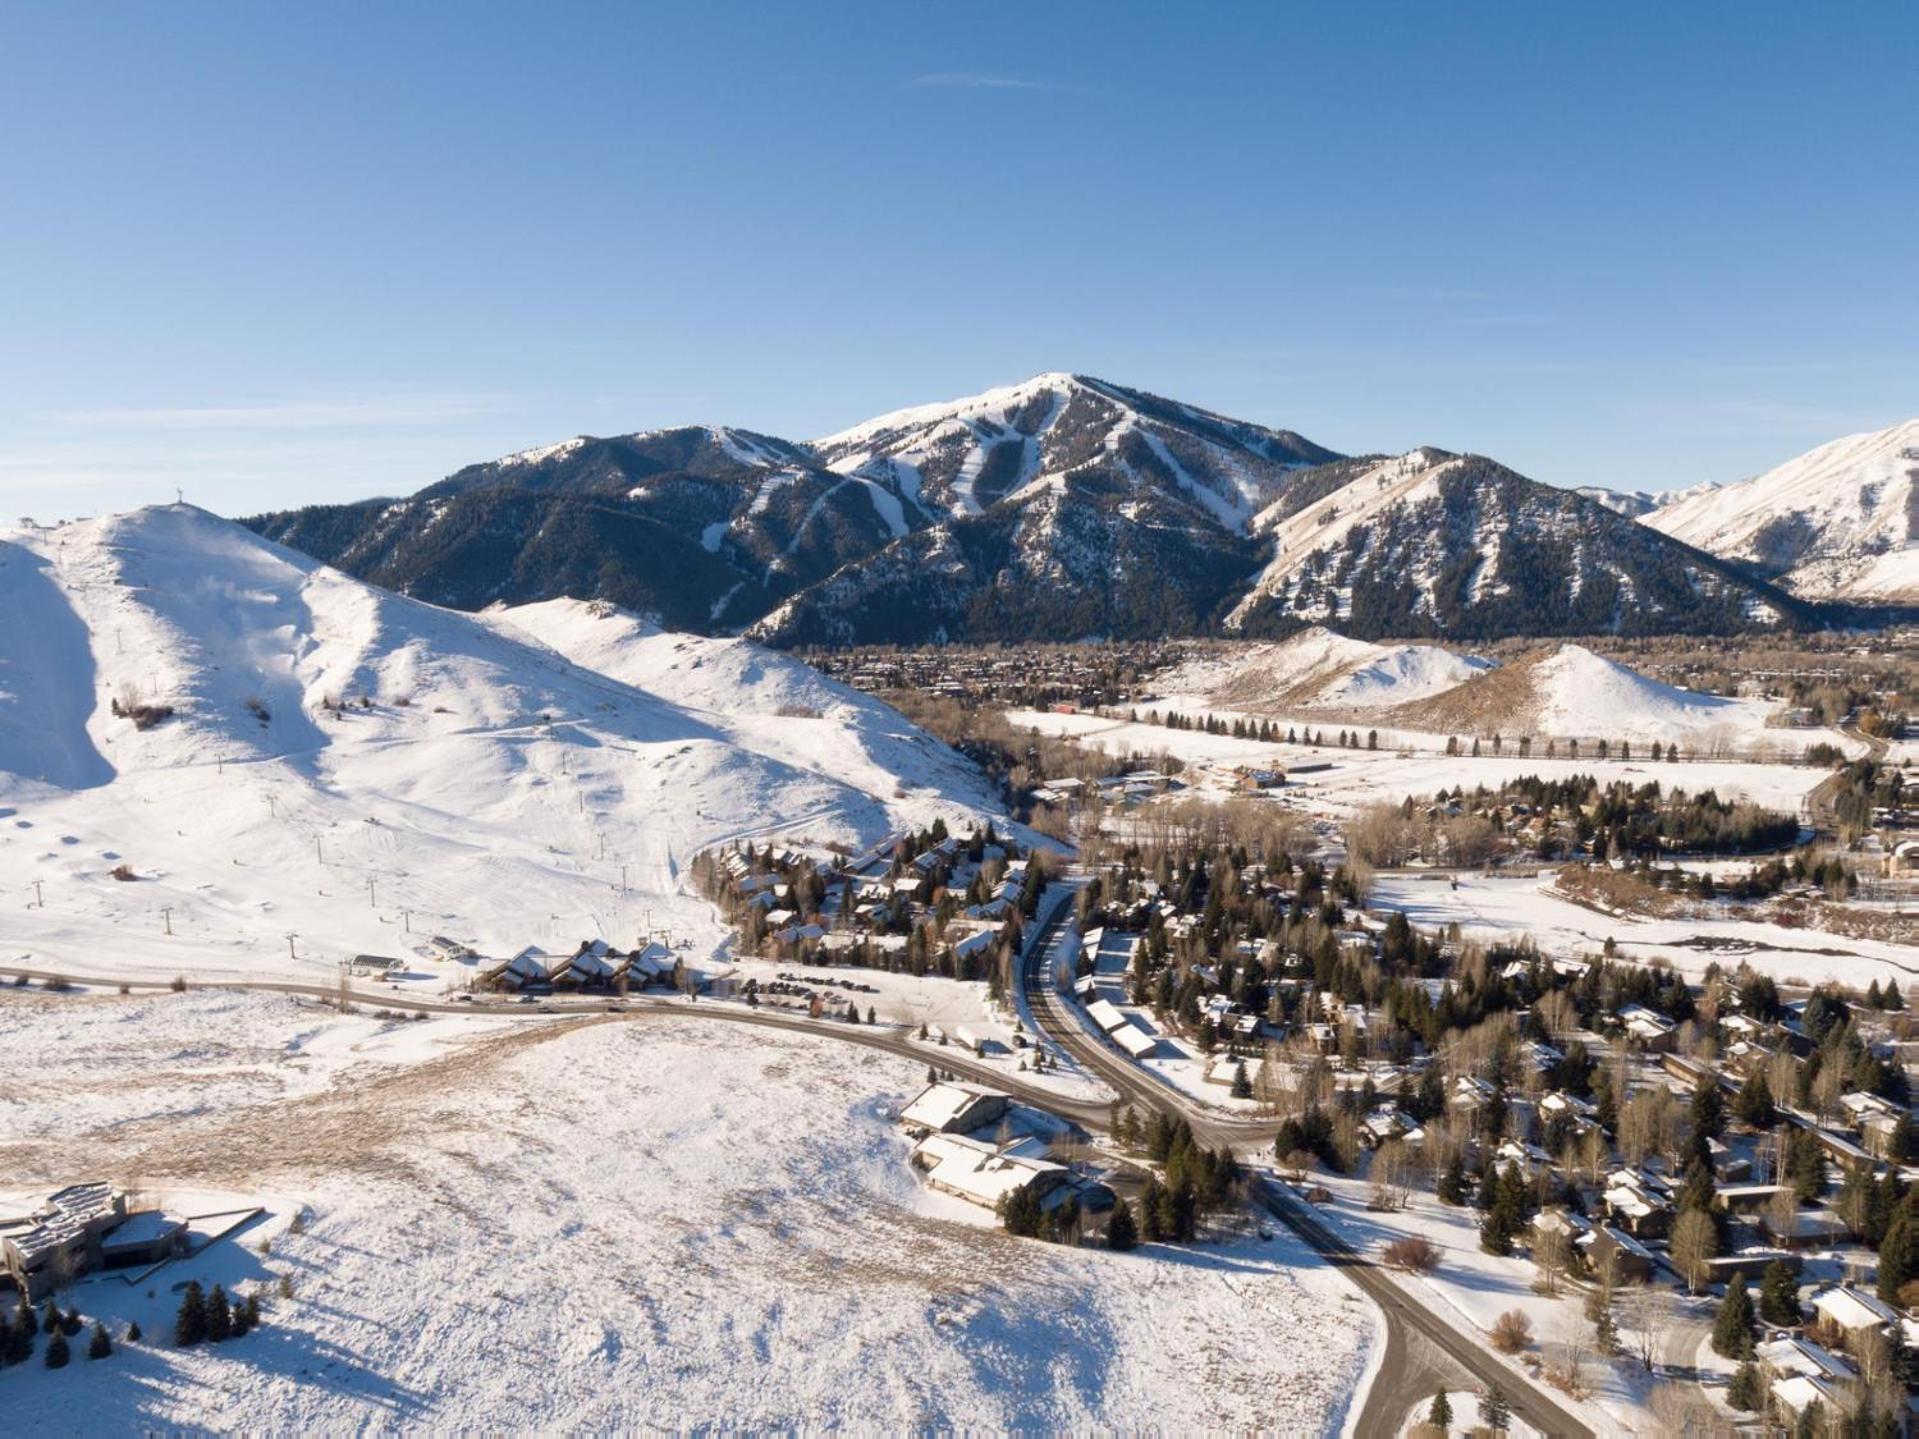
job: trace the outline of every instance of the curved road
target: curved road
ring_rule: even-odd
[[[1409,1410],[1443,1385],[1457,1389],[1462,1371],[1479,1384],[1497,1384],[1510,1396],[1514,1412],[1553,1438],[1589,1439],[1593,1432],[1522,1376],[1499,1363],[1458,1330],[1438,1318],[1278,1186],[1254,1174],[1253,1193],[1258,1202],[1332,1264],[1341,1268],[1378,1307],[1386,1325],[1386,1352],[1353,1428],[1359,1439],[1396,1435]],[[552,1008],[424,999],[347,985],[344,994],[350,1003],[397,1014],[419,1012],[532,1020],[552,1017],[693,1018],[823,1036],[946,1069],[1072,1119],[1089,1130],[1107,1131],[1113,1118],[1110,1104],[1064,1099],[1055,1091],[1019,1080],[964,1055],[911,1043],[902,1031],[808,1019],[723,1003],[630,997],[616,1008],[603,1001],[554,1003]],[[1148,1112],[1161,1111],[1185,1118],[1199,1141],[1212,1147],[1265,1144],[1277,1129],[1271,1120],[1244,1120],[1212,1113],[1149,1077],[1080,1026],[1032,956],[1053,952],[1071,909],[1070,895],[1049,913],[1022,957],[1019,980],[1037,1026],[1125,1100]],[[0,975],[147,991],[171,991],[173,982],[7,966]],[[342,986],[267,980],[189,981],[186,988],[258,991],[340,1001]]]
[[[1843,777],[1843,771],[1836,771],[1807,791],[1803,807],[1816,832],[1837,839],[1839,826],[1834,805]],[[1845,737],[1858,740],[1869,748],[1865,759],[1882,760],[1889,747],[1888,742],[1853,728],[1842,728],[1841,732]]]
[[[932,1064],[1070,1118],[1087,1128],[1104,1131],[1111,1121],[1109,1104],[1064,1098],[1054,1090],[1031,1084],[971,1058],[965,1049],[932,1047],[909,1040],[902,1028],[811,1019],[723,1002],[631,995],[617,1007],[604,999],[553,1002],[550,1010],[529,1005],[421,999],[384,990],[347,986],[347,997],[354,1005],[399,1016],[417,1012],[523,1020],[591,1017],[636,1020],[651,1018],[692,1018],[778,1029],[854,1043],[923,1064]],[[169,991],[174,982],[0,965],[0,977],[63,981],[74,986],[121,987],[136,991]],[[233,990],[289,994],[338,1003],[341,987],[291,981],[235,979],[187,981],[188,990]]]
[[[1286,1189],[1253,1172],[1250,1185],[1255,1199],[1331,1264],[1340,1268],[1377,1305],[1386,1323],[1386,1352],[1353,1428],[1359,1439],[1396,1435],[1414,1404],[1427,1400],[1439,1386],[1456,1387],[1461,1370],[1479,1385],[1495,1385],[1509,1396],[1513,1412],[1553,1439],[1590,1439],[1594,1431],[1539,1386],[1485,1350],[1476,1338],[1435,1313],[1335,1232]],[[1200,1142],[1212,1147],[1269,1140],[1277,1128],[1272,1122],[1222,1118],[1152,1077],[1082,1026],[1048,977],[1055,972],[1058,942],[1071,906],[1062,903],[1047,917],[1043,934],[1023,955],[1020,982],[1032,1014],[1044,1033],[1135,1106],[1184,1118]]]

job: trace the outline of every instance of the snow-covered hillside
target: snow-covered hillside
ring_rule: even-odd
[[[1728,698],[1676,688],[1575,644],[1561,644],[1488,672],[1432,698],[1393,709],[1387,717],[1398,724],[1441,732],[1588,740],[1677,743],[1689,752],[1706,756],[1744,754],[1767,747],[1788,755],[1820,742],[1847,743],[1832,730],[1769,728],[1777,703]]]
[[[580,666],[724,724],[734,742],[773,758],[804,755],[808,763],[873,795],[889,795],[905,775],[918,785],[965,797],[975,809],[988,806],[975,766],[880,701],[825,676],[804,663],[743,639],[704,637],[666,631],[604,602],[559,600],[487,611],[486,620],[548,646]]]
[[[1151,1245],[1129,1254],[1014,1240],[986,1212],[925,1188],[892,1115],[923,1083],[923,1066],[843,1042],[684,1019],[491,1025],[473,1018],[385,1024],[275,997],[194,992],[127,999],[0,993],[0,1047],[35,1083],[0,1087],[0,1158],[8,1188],[110,1173],[163,1198],[184,1189],[263,1197],[273,1211],[264,1225],[159,1272],[151,1289],[101,1273],[62,1296],[121,1335],[136,1317],[147,1337],[102,1360],[9,1369],[4,1407],[10,1433],[454,1433],[807,1432],[1338,1432],[1380,1343],[1378,1311],[1287,1231],[1180,1249]],[[165,1342],[178,1285],[191,1278],[264,1294],[265,1326],[242,1340],[181,1350]]]
[[[1647,514],[1643,523],[1701,549],[1753,565],[1803,596],[1878,601],[1919,601],[1919,418],[1877,432],[1853,435],[1826,444],[1761,475],[1732,484],[1695,491]]]
[[[671,662],[674,639],[621,622],[598,650],[580,641],[585,615],[523,615],[518,628],[420,604],[368,586],[193,507],[171,506],[0,538],[0,591],[30,623],[0,627],[0,892],[33,906],[11,910],[5,946],[55,967],[165,966],[191,973],[331,972],[337,959],[360,950],[408,957],[427,934],[442,933],[508,954],[529,943],[569,948],[587,936],[634,943],[644,922],[711,945],[722,938],[707,905],[681,892],[681,872],[696,851],[737,835],[779,833],[865,844],[900,826],[995,812],[978,772],[883,706],[823,681],[798,663],[734,644]],[[622,635],[655,657],[613,673]],[[585,657],[578,664],[526,631],[538,622]],[[145,729],[114,707],[172,711]]]
[[[1400,704],[1442,693],[1493,667],[1492,661],[1430,645],[1383,645],[1346,637],[1318,625],[1281,641],[1227,646],[1189,661],[1157,678],[1156,687],[1168,695],[1197,696],[1214,705],[1252,711],[1298,708],[1369,709]]]

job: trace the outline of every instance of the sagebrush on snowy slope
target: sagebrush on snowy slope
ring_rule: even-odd
[[[921,1084],[920,1066],[823,1039],[729,1029],[724,1041],[694,1020],[562,1024],[463,1033],[474,1021],[385,1027],[278,999],[191,994],[132,1000],[0,995],[0,1040],[45,1082],[0,1098],[6,1133],[48,1137],[0,1147],[0,1159],[25,1182],[83,1169],[140,1182],[294,1194],[312,1209],[305,1231],[233,1257],[251,1287],[291,1275],[293,1298],[269,1300],[266,1327],[243,1343],[184,1351],[146,1342],[93,1365],[9,1372],[8,1418],[22,1427],[310,1432],[396,1426],[451,1430],[919,1428],[1338,1431],[1375,1337],[1375,1318],[1346,1282],[1283,1234],[1185,1250],[1079,1251],[1007,1238],[980,1211],[922,1188],[892,1114]],[[110,1277],[75,1288],[79,1309],[121,1325],[145,1294]],[[326,1055],[284,1083],[272,1056]],[[94,1096],[77,1122],[62,1097],[77,1085]],[[218,1106],[183,1102],[198,1091],[219,1093]]]

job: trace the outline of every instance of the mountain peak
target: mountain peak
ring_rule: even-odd
[[[1854,434],[1827,443],[1758,476],[1729,484],[1695,490],[1665,503],[1645,518],[1645,523],[1684,542],[1749,566],[1807,597],[1895,601],[1919,600],[1919,418],[1876,431]]]

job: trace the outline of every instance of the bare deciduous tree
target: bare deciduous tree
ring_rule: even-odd
[[[1547,1295],[1555,1296],[1559,1293],[1563,1276],[1569,1265],[1572,1251],[1566,1231],[1555,1227],[1541,1227],[1534,1230],[1532,1242],[1533,1259],[1540,1272],[1541,1287]]]
[[[1711,1218],[1700,1210],[1689,1210],[1676,1221],[1671,1238],[1671,1255],[1675,1266],[1686,1280],[1689,1292],[1696,1293],[1698,1288],[1710,1278],[1710,1263],[1717,1253],[1717,1234]]]
[[[1649,1284],[1623,1289],[1619,1303],[1621,1336],[1626,1349],[1648,1373],[1654,1371],[1662,1342],[1670,1322],[1669,1297]]]

